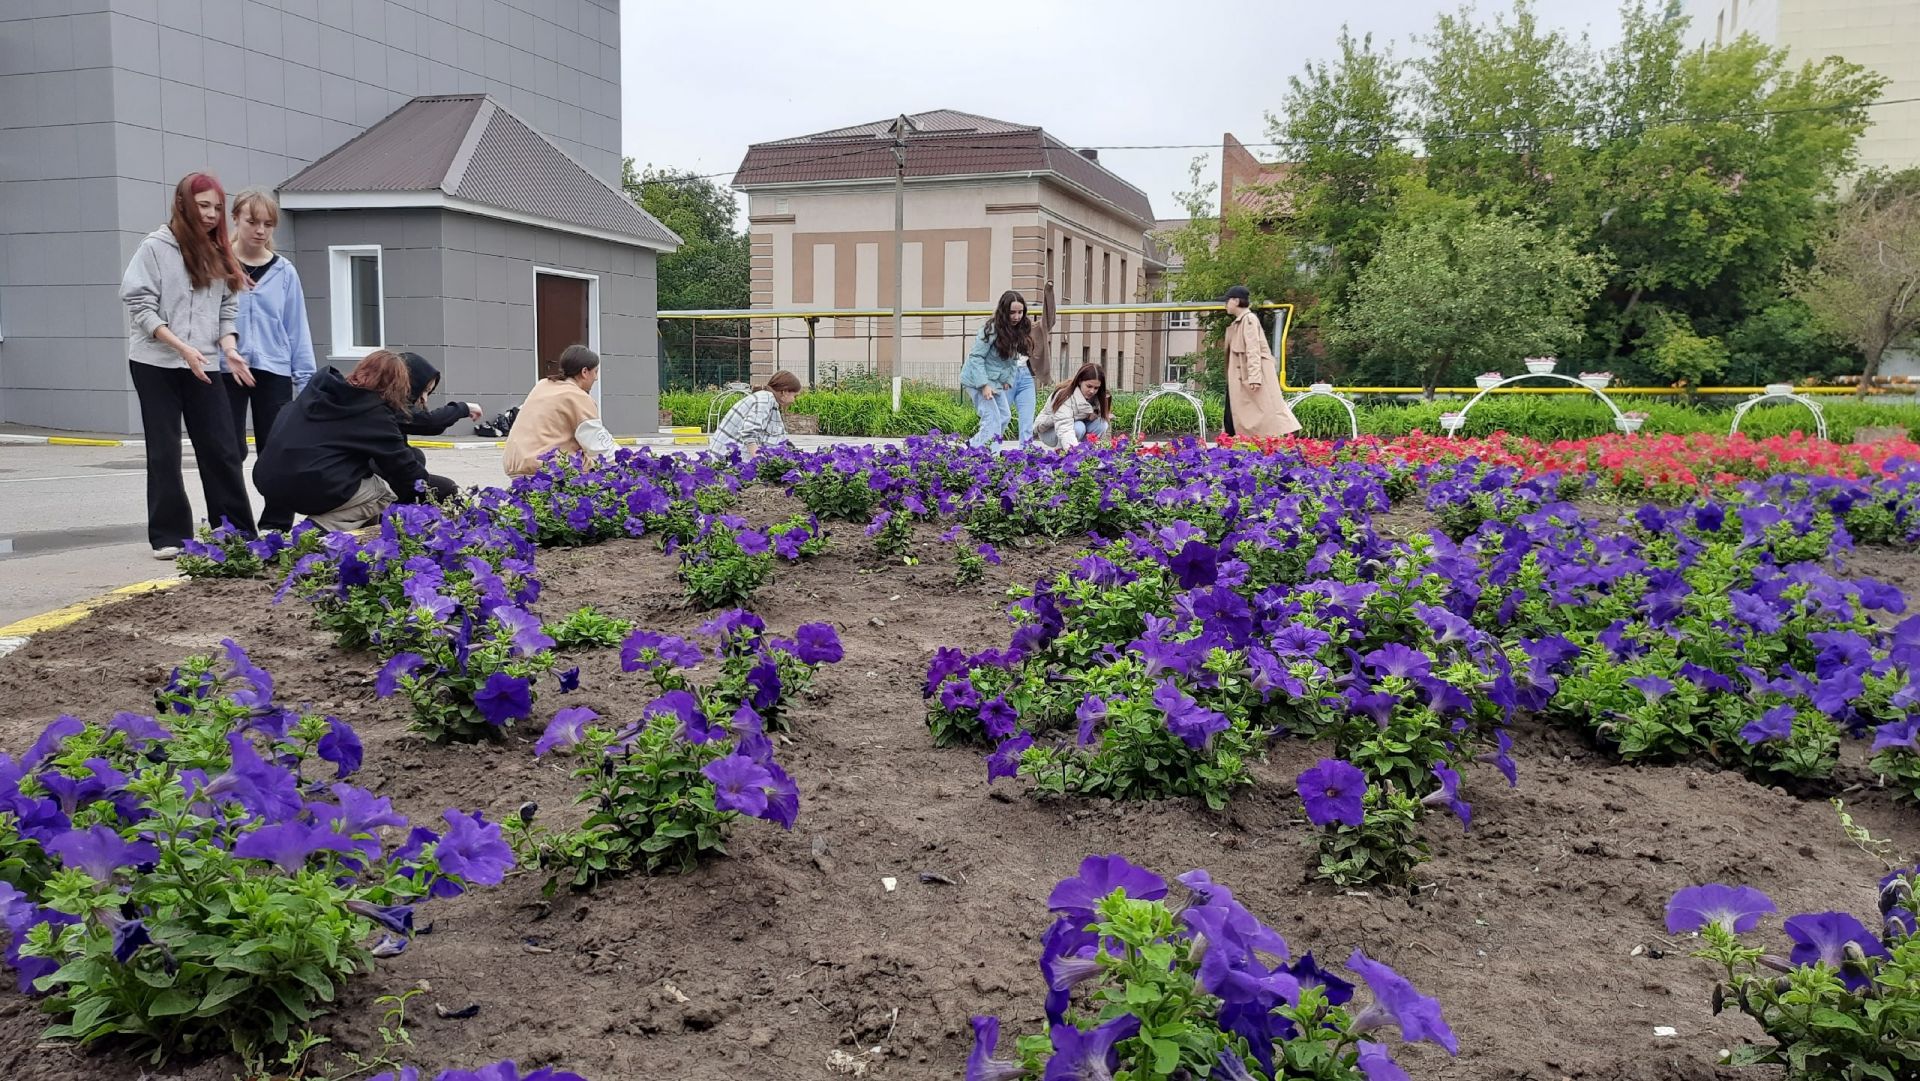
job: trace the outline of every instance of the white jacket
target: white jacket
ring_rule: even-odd
[[[1042,441],[1064,448],[1074,447],[1080,441],[1075,430],[1075,421],[1092,422],[1096,417],[1094,407],[1084,396],[1080,389],[1076,386],[1065,399],[1060,402],[1057,410],[1051,403],[1051,392],[1049,392],[1049,406],[1034,420],[1034,431],[1040,434]],[[1048,439],[1044,433],[1052,431],[1052,438]]]

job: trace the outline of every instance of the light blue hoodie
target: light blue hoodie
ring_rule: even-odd
[[[240,295],[236,326],[239,351],[252,369],[292,377],[294,394],[298,396],[315,373],[315,361],[301,280],[291,261],[280,255],[251,288]]]

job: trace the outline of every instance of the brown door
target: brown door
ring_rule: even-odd
[[[546,378],[558,374],[558,358],[566,348],[575,344],[589,344],[589,282],[583,279],[547,274],[536,274],[536,346],[539,377]]]

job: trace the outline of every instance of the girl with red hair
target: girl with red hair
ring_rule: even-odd
[[[149,541],[155,558],[172,559],[193,531],[193,518],[182,477],[181,430],[183,423],[194,450],[210,524],[226,522],[248,534],[255,532],[255,520],[233,435],[233,421],[224,386],[210,378],[218,357],[224,354],[228,374],[243,387],[255,384],[248,364],[238,351],[234,317],[247,279],[228,239],[224,191],[212,175],[194,172],[176,185],[169,223],[145,237],[123,276],[121,298],[129,316],[129,372],[139,400],[145,441]]]

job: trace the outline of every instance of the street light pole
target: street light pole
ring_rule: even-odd
[[[897,117],[893,130],[894,139],[892,148],[896,163],[894,247],[893,261],[894,267],[892,325],[892,338],[894,345],[893,370],[898,371],[901,367],[904,343],[902,339],[904,226],[904,168],[906,152],[906,138],[909,122],[904,113]]]

